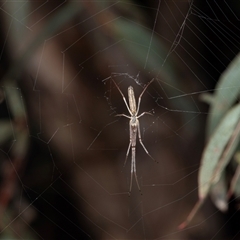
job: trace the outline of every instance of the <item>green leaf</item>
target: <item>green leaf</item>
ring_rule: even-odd
[[[221,177],[217,183],[213,185],[211,189],[210,194],[212,201],[219,210],[223,212],[227,211],[228,207],[228,200],[227,191],[228,193],[227,186],[228,188],[226,181],[225,170],[221,176]]]
[[[207,196],[212,185],[214,179],[215,184],[221,175],[224,168],[231,157],[229,153],[233,152],[233,148],[237,146],[235,141],[229,141],[235,137],[234,132],[237,124],[238,124],[240,117],[240,104],[239,104],[229,110],[229,111],[220,123],[211,137],[206,147],[205,147],[201,161],[201,164],[198,181],[199,187],[199,198],[203,200]],[[225,155],[226,159],[221,158]],[[220,164],[218,166],[220,158],[221,160]],[[223,150],[226,148],[227,152]],[[227,146],[229,142],[230,146]],[[239,135],[239,131],[237,135]]]
[[[213,132],[225,114],[228,110],[236,101],[239,98],[240,94],[240,53],[239,53],[224,72],[221,76],[216,87],[215,91],[213,95],[214,101],[211,101],[210,108],[210,114],[208,118],[208,124],[207,131],[209,137]]]
[[[240,121],[239,121],[230,139],[229,140],[219,161],[215,171],[214,174],[213,182],[214,184],[219,181],[220,178],[223,170],[224,170],[226,166],[230,161],[234,153],[237,148],[239,142],[240,130]]]

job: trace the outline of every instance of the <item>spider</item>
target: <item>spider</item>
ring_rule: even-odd
[[[141,99],[144,93],[148,87],[154,80],[154,77],[144,88],[138,99],[138,104],[136,105],[135,95],[134,94],[134,90],[132,86],[128,86],[128,94],[129,106],[127,103],[126,99],[123,94],[122,92],[116,83],[112,78],[112,80],[120,93],[122,96],[124,102],[130,115],[130,116],[123,114],[118,114],[115,116],[122,116],[130,119],[129,124],[129,130],[130,138],[129,145],[127,150],[126,157],[124,164],[124,168],[125,167],[129,153],[131,147],[132,150],[131,169],[131,174],[130,185],[129,196],[130,194],[132,189],[132,185],[133,175],[134,174],[138,189],[142,195],[139,183],[137,178],[136,167],[136,143],[137,135],[138,133],[138,138],[140,143],[147,154],[148,156],[156,162],[153,158],[149,153],[143,143],[141,137],[139,118],[146,114],[153,115],[149,112],[144,112],[139,115],[138,114],[140,107]]]

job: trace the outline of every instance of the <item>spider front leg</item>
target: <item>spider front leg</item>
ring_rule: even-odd
[[[114,78],[111,78],[116,87],[121,95],[125,104],[127,108],[129,113],[131,114],[131,110],[128,105],[126,99],[123,94],[122,92],[116,83],[113,79]],[[119,114],[116,116],[124,116],[128,118],[131,118],[128,116],[123,114]]]
[[[120,116],[121,116],[131,119],[131,117],[127,115],[123,114],[116,114],[115,117]]]
[[[155,79],[153,78],[144,88],[138,99],[138,104],[136,113],[137,115],[140,107],[141,101],[141,99],[144,93],[148,87]]]
[[[137,117],[138,118],[139,118],[146,114],[153,116],[153,114],[149,112],[144,112]]]

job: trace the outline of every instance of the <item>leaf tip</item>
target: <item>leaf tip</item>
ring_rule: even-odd
[[[226,212],[228,210],[228,206],[226,202],[226,201],[219,199],[220,200],[216,200],[215,204],[218,209],[222,212]]]

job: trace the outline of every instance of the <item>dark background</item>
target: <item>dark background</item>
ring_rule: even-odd
[[[208,199],[187,230],[178,231],[177,227],[185,219],[197,200],[197,171],[205,141],[205,128],[208,106],[199,100],[200,92],[208,90],[212,92],[221,74],[239,51],[239,3],[235,1],[221,2],[194,1],[191,6],[188,1],[161,1],[157,20],[158,1],[133,1],[116,3],[112,2],[75,2],[73,8],[69,8],[70,2],[49,1],[45,5],[42,1],[28,3],[28,9],[18,3],[2,3],[1,9],[0,40],[1,51],[0,68],[2,92],[0,110],[2,123],[1,129],[5,129],[4,120],[12,124],[13,130],[2,131],[0,160],[1,168],[1,185],[0,198],[1,230],[2,238],[31,239],[185,239],[232,239],[239,236],[239,214],[237,210],[237,201],[231,201],[228,213],[221,214]],[[127,112],[120,94],[111,82],[109,76],[113,77],[124,93],[130,84],[136,89],[136,95],[140,94],[144,85],[150,81],[152,77],[156,78],[142,99],[141,112],[154,109],[154,116],[141,119],[141,126],[150,128],[144,132],[144,143],[153,157],[159,161],[157,165],[148,158],[138,143],[137,160],[138,177],[143,193],[142,197],[138,192],[134,181],[131,197],[127,193],[129,185],[130,163],[122,170],[128,143],[128,119],[115,119],[114,114]],[[154,27],[154,39],[146,68],[144,66],[148,44],[143,40],[151,36]],[[142,85],[135,84],[129,77],[138,75]],[[151,183],[165,183],[155,188],[143,186]],[[127,77],[112,74],[115,72],[128,73]],[[184,20],[186,19],[183,32],[178,35]],[[170,98],[187,93],[189,97]],[[132,44],[133,40],[139,39],[139,44]]]

